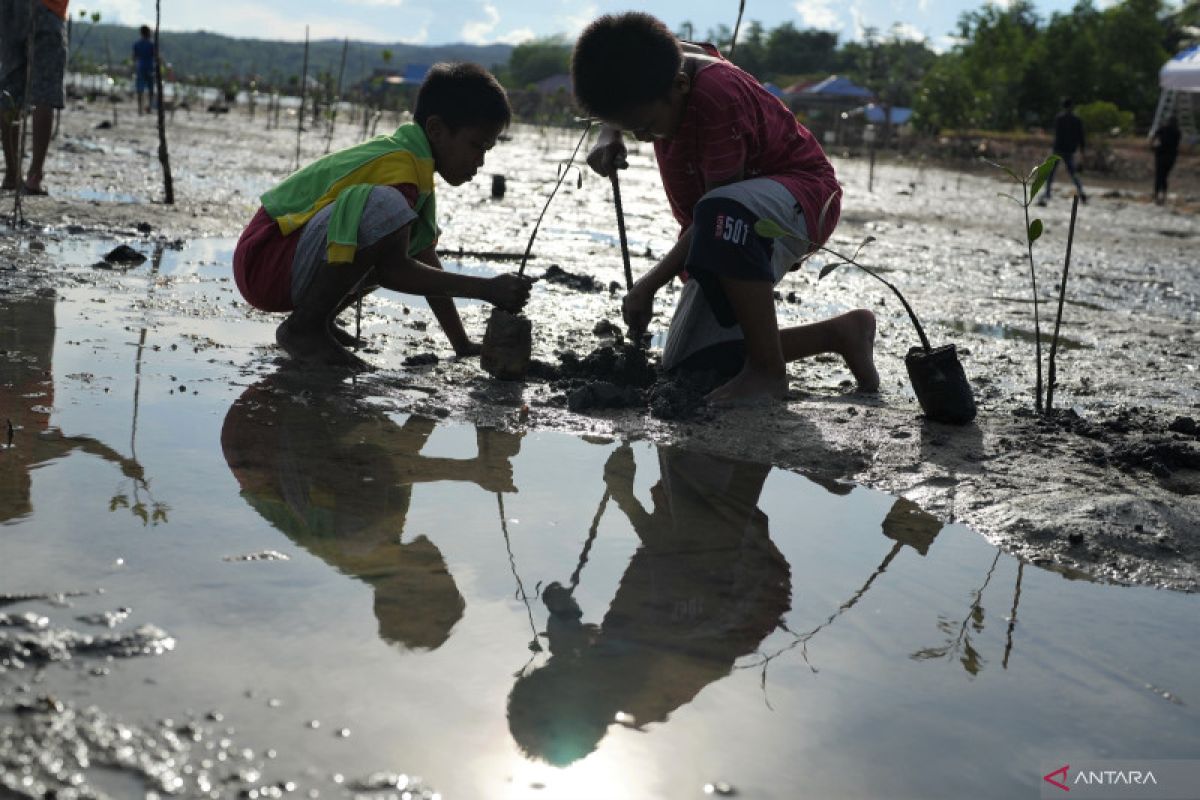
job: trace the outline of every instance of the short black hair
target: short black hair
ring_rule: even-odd
[[[574,94],[578,103],[587,114],[610,119],[630,108],[663,98],[668,95],[671,86],[683,63],[683,54],[678,41],[662,21],[641,11],[601,16],[588,25],[580,36],[573,51],[571,68]]]
[[[151,29],[146,25],[142,25],[140,28],[140,35],[143,37],[149,37],[151,34]]]
[[[1073,99],[1068,96],[1064,96],[1061,101],[1061,105],[1063,109],[1070,109],[1073,107],[1074,103]]]
[[[437,115],[453,132],[465,127],[480,127],[498,125],[503,129],[511,123],[512,111],[506,92],[493,75],[481,66],[470,62],[443,62],[433,65],[418,90],[414,111],[414,121],[424,129],[429,117]]]

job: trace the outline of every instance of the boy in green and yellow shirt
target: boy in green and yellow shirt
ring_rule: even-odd
[[[457,187],[473,178],[512,117],[505,92],[492,75],[474,63],[435,64],[418,92],[413,122],[400,126],[393,134],[378,137],[324,157],[298,171],[261,197],[262,205],[240,237],[233,259],[235,280],[245,300],[260,310],[291,312],[276,331],[277,342],[292,358],[309,363],[364,366],[345,346],[354,340],[333,323],[337,314],[355,299],[380,287],[425,296],[457,355],[477,355],[480,346],[467,335],[452,298],[478,298],[515,313],[528,301],[531,280],[509,274],[486,278],[444,272],[434,249],[438,235],[433,174]]]

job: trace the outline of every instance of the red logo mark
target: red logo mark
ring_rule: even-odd
[[[720,238],[723,236],[725,224],[725,214],[718,214],[716,220],[715,237]]]
[[[1063,765],[1062,767],[1044,776],[1043,780],[1065,791],[1070,792],[1070,787],[1065,784],[1055,780],[1055,776],[1060,776],[1063,781],[1067,780],[1067,774],[1069,769],[1069,765]]]

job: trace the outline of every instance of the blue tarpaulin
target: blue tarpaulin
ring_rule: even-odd
[[[869,104],[862,109],[867,122],[874,124],[884,124],[885,120],[885,113],[883,107],[875,104]],[[913,113],[911,108],[899,107],[892,107],[890,110],[890,120],[892,125],[903,125],[911,119]]]
[[[801,95],[813,94],[829,96],[856,97],[870,98],[874,95],[869,89],[857,85],[847,78],[834,75],[808,87],[802,90]]]

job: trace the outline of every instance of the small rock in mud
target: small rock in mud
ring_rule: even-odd
[[[593,334],[598,337],[612,337],[619,340],[623,339],[623,333],[619,327],[607,319],[601,319],[595,325],[593,329]]]
[[[1177,416],[1171,423],[1167,429],[1173,432],[1195,436],[1199,432],[1197,423],[1194,418],[1186,416]]]
[[[109,263],[126,264],[139,264],[143,263],[147,260],[145,256],[130,246],[122,244],[112,250],[104,256],[104,261]]]
[[[402,363],[404,367],[410,367],[431,366],[439,363],[439,359],[437,355],[432,353],[423,353],[410,356],[405,358]]]
[[[603,291],[604,286],[589,275],[578,275],[565,271],[558,264],[553,264],[545,272],[542,277],[546,281],[559,284],[578,291],[595,293]]]

